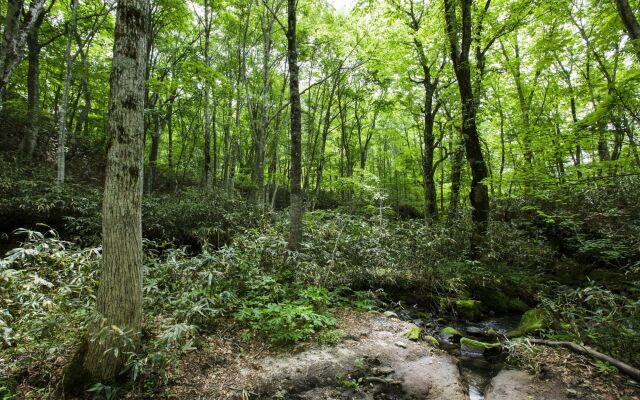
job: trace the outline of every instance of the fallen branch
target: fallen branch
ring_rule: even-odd
[[[612,365],[626,375],[638,382],[640,382],[640,370],[632,366],[605,354],[599,352],[587,346],[580,345],[569,341],[551,341],[539,339],[526,339],[533,344],[539,344],[554,347],[563,347],[580,354],[589,356]]]
[[[366,377],[365,376],[364,381],[368,383],[377,383],[387,385],[401,385],[402,383],[401,381],[397,380],[388,379],[377,377]]]

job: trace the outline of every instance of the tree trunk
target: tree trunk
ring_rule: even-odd
[[[27,93],[28,118],[29,122],[29,132],[23,136],[20,146],[20,151],[21,155],[27,158],[32,158],[38,140],[40,124],[39,97],[40,53],[39,30],[44,18],[44,12],[36,22],[32,30],[27,36],[28,58]]]
[[[290,230],[288,244],[289,250],[298,250],[302,237],[303,219],[304,211],[303,196],[301,186],[301,177],[302,173],[301,156],[302,149],[301,140],[301,113],[298,70],[297,56],[296,19],[296,0],[287,0],[288,21],[287,40],[287,49],[288,63],[290,78],[290,116],[291,120],[290,124],[291,146],[291,169],[290,173],[291,185],[290,214]]]
[[[163,121],[158,114],[158,112],[156,112],[153,117],[154,121],[154,130],[152,134],[151,141],[151,145],[149,155],[149,171],[148,176],[145,177],[145,193],[150,195],[153,190],[157,174],[157,162],[158,158],[159,146],[161,135],[163,128]]]
[[[464,148],[462,144],[455,144],[455,148],[453,152],[453,156],[451,170],[451,189],[449,211],[449,219],[453,218],[457,214],[459,203],[459,196],[461,185],[461,176],[464,153]]]
[[[211,138],[210,131],[211,125],[210,95],[210,91],[208,79],[205,79],[204,84],[204,100],[205,104],[204,111],[204,145],[203,150],[204,162],[202,183],[206,190],[211,190],[212,186],[211,173]],[[206,66],[210,67],[209,51],[210,43],[210,15],[209,4],[207,0],[204,1],[204,11],[205,15],[204,22],[205,43],[204,50],[204,61]]]
[[[325,156],[326,144],[331,123],[331,108],[335,91],[338,85],[339,79],[339,75],[337,75],[332,86],[329,98],[326,112],[324,116],[324,121],[321,142],[321,146],[318,166],[316,180],[314,202],[314,207],[320,195],[323,175],[324,170]]]
[[[17,67],[24,57],[24,46],[28,36],[44,12],[44,7],[46,0],[34,0],[31,4],[27,14],[25,23],[21,26],[20,19],[24,4],[24,0],[8,0],[4,27],[2,44],[0,46],[0,112],[3,107],[3,101],[6,85]]]
[[[102,340],[89,341],[84,366],[91,378],[101,380],[110,379],[120,372],[127,351],[136,351],[139,343],[143,317],[142,306],[142,244],[141,211],[144,151],[144,79],[146,64],[145,52],[148,27],[148,0],[119,0],[117,9],[109,101],[107,160],[103,208],[103,252],[100,285],[97,295],[97,310],[103,320],[93,326],[93,337],[99,336]],[[107,350],[119,346],[118,354]],[[124,342],[122,331],[131,342]]]
[[[78,4],[78,0],[74,0],[72,7],[72,13],[71,22],[69,28],[65,53],[65,76],[63,94],[62,100],[58,117],[58,138],[57,161],[57,183],[60,184],[64,183],[66,171],[65,159],[66,155],[66,132],[67,124],[66,120],[67,114],[68,96],[69,96],[73,59],[71,55],[71,48],[75,31],[76,19]]]
[[[471,73],[469,58],[469,52],[472,40],[471,33],[472,24],[471,7],[472,0],[461,0],[461,18],[462,22],[461,33],[457,29],[456,14],[452,0],[444,0],[446,29],[449,38],[451,49],[451,57],[457,79],[461,102],[463,124],[461,130],[464,141],[467,160],[472,176],[471,189],[469,197],[472,208],[472,219],[474,223],[474,230],[471,242],[472,257],[479,257],[479,250],[485,239],[487,232],[490,206],[487,186],[483,181],[488,175],[487,167],[483,157],[476,121],[476,106],[472,88]],[[459,33],[462,41],[458,43]]]
[[[631,40],[636,52],[636,55],[640,61],[640,25],[633,12],[629,4],[628,0],[614,0],[618,13]]]

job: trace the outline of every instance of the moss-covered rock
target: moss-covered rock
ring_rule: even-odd
[[[421,335],[421,331],[419,327],[414,325],[403,335],[409,339],[409,340],[416,341],[420,340]]]
[[[537,332],[545,328],[549,325],[549,319],[547,314],[542,309],[531,309],[523,314],[517,328],[507,333],[507,337],[512,338],[518,337]]]
[[[456,300],[454,304],[456,311],[460,317],[472,321],[476,321],[481,319],[482,315],[482,304],[479,300],[465,299],[463,300]]]
[[[513,298],[505,294],[501,289],[494,287],[476,287],[473,292],[473,297],[481,301],[483,311],[492,311],[498,314],[515,313],[524,313],[531,308],[521,299],[517,297]]]
[[[500,343],[489,343],[464,337],[460,341],[461,346],[474,350],[483,351],[488,349],[492,349],[500,347]]]
[[[452,327],[447,327],[443,328],[440,332],[441,337],[452,342],[457,342],[461,339],[462,335],[459,331]]]
[[[434,347],[439,347],[440,344],[437,338],[436,338],[433,336],[429,335],[425,337],[425,341]]]
[[[532,308],[529,305],[519,298],[509,299],[509,312],[524,313]]]

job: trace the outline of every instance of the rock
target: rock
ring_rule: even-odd
[[[448,327],[443,328],[440,333],[441,337],[449,341],[454,342],[459,342],[460,338],[463,336],[459,331],[452,327],[446,326]]]
[[[422,319],[418,318],[419,319],[414,319],[413,322],[416,326],[421,327],[425,326],[424,321]]]
[[[578,391],[574,389],[568,388],[566,390],[567,397],[570,398],[577,398],[578,396]]]
[[[516,299],[510,299],[509,304],[509,312],[518,313],[524,313],[532,308],[529,305],[519,298],[514,298]]]
[[[471,321],[476,321],[480,320],[482,316],[482,312],[481,308],[482,304],[479,300],[464,299],[466,300],[455,300],[454,306],[458,315],[464,319]]]
[[[472,353],[479,353],[485,355],[495,354],[500,352],[501,346],[499,343],[488,343],[464,337],[460,342],[462,350]]]
[[[395,346],[400,347],[406,349],[407,347],[407,346],[404,342],[400,341],[394,342]]]
[[[248,389],[255,393],[255,398],[272,398],[278,392],[283,393],[284,398],[317,399],[352,399],[395,398],[433,400],[439,399],[456,400],[466,400],[466,395],[455,359],[446,353],[434,352],[426,343],[407,341],[402,335],[413,326],[406,322],[377,315],[362,313],[356,319],[359,325],[348,328],[369,333],[366,337],[354,334],[360,340],[339,343],[335,346],[307,350],[300,353],[261,358],[241,372],[252,384]],[[358,390],[351,392],[336,382],[336,377],[356,377],[363,372],[356,365],[356,360],[367,360],[366,365],[371,366],[371,360],[377,359],[379,363]],[[403,343],[402,351],[398,348],[397,343]],[[372,380],[375,375],[380,378]]]
[[[532,381],[532,377],[524,371],[510,370],[502,370],[497,376],[493,378],[485,394],[485,400],[529,400],[529,387]]]
[[[438,348],[440,344],[437,338],[436,338],[433,336],[429,335],[425,337],[425,341],[434,347]]]
[[[534,333],[543,329],[547,327],[548,323],[548,317],[544,311],[540,309],[531,309],[523,314],[521,318],[520,322],[517,328],[511,331],[507,332],[507,337],[512,338],[520,337],[529,334]]]
[[[421,331],[419,327],[417,326],[413,326],[403,335],[406,337],[410,340],[415,341],[419,341],[421,336]]]
[[[498,336],[498,334],[496,330],[492,328],[491,328],[487,330],[486,335],[488,338],[492,339],[496,339]]]
[[[483,286],[481,287],[476,287],[473,291],[473,297],[481,301],[484,310],[488,312],[493,311],[498,314],[515,313],[524,313],[531,308],[523,301],[519,298],[511,298],[498,288]]]
[[[565,386],[562,383],[553,381],[542,381],[536,380],[530,375],[524,371],[514,370],[502,370],[492,380],[485,393],[485,400],[540,400],[544,399],[563,400],[568,399]]]
[[[392,311],[385,311],[383,314],[385,317],[399,319],[398,314]]]
[[[383,376],[391,374],[394,372],[393,368],[389,367],[373,367],[371,371],[372,375],[379,376]]]
[[[480,336],[485,336],[485,333],[483,329],[479,327],[471,326],[465,328],[465,332],[471,335]]]

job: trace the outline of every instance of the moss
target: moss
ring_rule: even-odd
[[[446,327],[441,330],[441,334],[444,336],[462,336],[462,335],[459,331],[452,327],[448,327],[450,326]]]
[[[479,287],[474,290],[474,297],[481,301],[482,307],[485,311],[493,311],[498,314],[515,313],[523,313],[530,309],[530,308],[524,301],[519,298],[512,298],[506,295],[501,289],[493,287]]]
[[[446,327],[441,330],[440,335],[444,338],[451,341],[452,342],[458,342],[462,336],[462,335],[459,331],[452,327]]]
[[[522,300],[518,298],[513,298],[515,299],[510,299],[509,304],[509,311],[512,312],[524,313],[532,308],[526,303]]]
[[[473,321],[476,321],[480,319],[482,315],[482,303],[477,300],[466,299],[455,301],[455,308],[457,312],[462,318]]]
[[[433,336],[429,335],[425,337],[425,339],[431,346],[435,347],[439,347],[440,344],[437,338],[436,338]]]
[[[419,340],[421,335],[421,331],[419,327],[415,326],[413,326],[403,335],[406,337],[410,340],[414,341],[418,341]]]
[[[508,312],[508,306],[509,300],[507,296],[500,290],[496,288],[486,287],[479,287],[474,290],[474,296],[482,302],[483,308],[487,311],[493,311],[497,313],[502,314]]]
[[[487,337],[491,339],[493,339],[497,338],[498,335],[495,329],[491,328],[486,332]]]
[[[507,333],[507,337],[511,338],[518,337],[537,332],[547,327],[548,325],[548,317],[544,311],[539,309],[531,309],[523,314],[521,318],[520,322],[517,328]]]
[[[462,346],[476,350],[480,350],[483,351],[489,349],[493,349],[501,346],[499,343],[488,343],[468,338],[461,338],[460,344]]]

